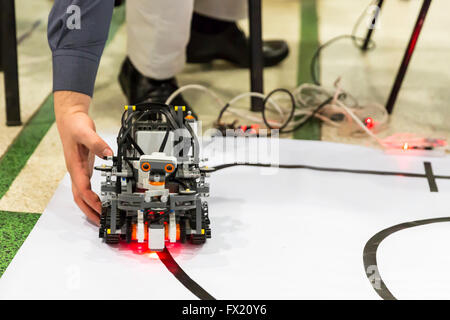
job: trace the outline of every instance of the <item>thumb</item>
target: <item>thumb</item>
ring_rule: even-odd
[[[83,144],[87,148],[93,153],[99,157],[102,158],[109,156],[113,156],[113,151],[109,146],[94,130],[90,128],[86,128],[79,136],[79,143]]]

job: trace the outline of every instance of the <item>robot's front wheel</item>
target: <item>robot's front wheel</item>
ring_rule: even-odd
[[[205,243],[206,241],[206,235],[204,234],[199,235],[195,234],[192,234],[191,237],[191,243],[195,245],[200,245]]]
[[[105,233],[104,238],[106,243],[109,244],[118,244],[120,241],[120,235],[118,234],[109,234]]]

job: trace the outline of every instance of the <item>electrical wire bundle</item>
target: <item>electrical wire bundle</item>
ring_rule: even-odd
[[[341,80],[337,79],[332,90],[313,84],[305,84],[295,89],[291,92],[285,89],[276,89],[266,96],[260,93],[249,92],[238,95],[225,104],[215,92],[201,85],[194,84],[181,87],[167,99],[166,104],[170,104],[177,95],[188,90],[199,90],[208,94],[215,100],[219,114],[216,124],[221,124],[224,113],[228,112],[236,116],[241,120],[245,120],[264,125],[271,130],[278,129],[280,134],[286,134],[297,131],[312,118],[317,118],[327,125],[343,129],[348,135],[355,136],[366,134],[377,142],[383,149],[416,150],[433,150],[447,145],[444,139],[429,139],[406,133],[396,134],[386,138],[379,138],[376,133],[387,127],[389,117],[387,112],[383,106],[377,103],[361,104],[351,95],[343,90],[340,85]],[[263,109],[260,115],[232,107],[239,101],[249,97],[258,97],[263,99]],[[266,109],[273,114],[277,114],[281,120],[268,119]],[[287,103],[289,108],[280,106]],[[276,97],[276,93],[284,94]]]
[[[331,39],[319,47],[312,58],[310,68],[313,84],[307,83],[295,88],[292,92],[282,88],[276,89],[267,95],[253,92],[242,93],[225,103],[211,90],[201,85],[188,85],[180,88],[167,99],[166,104],[170,104],[176,96],[188,90],[199,90],[208,94],[212,97],[219,112],[215,126],[230,127],[223,124],[222,120],[224,113],[228,112],[243,120],[262,125],[271,130],[278,130],[281,135],[295,132],[305,125],[312,118],[320,119],[324,124],[339,128],[342,135],[353,136],[360,136],[366,134],[372,138],[384,149],[401,149],[406,150],[410,147],[427,150],[431,148],[446,146],[446,142],[441,139],[425,139],[409,134],[397,134],[384,139],[379,138],[376,133],[387,127],[389,116],[384,106],[374,103],[361,104],[350,94],[342,89],[340,85],[341,80],[339,77],[334,84],[334,88],[325,88],[318,79],[320,54],[325,48],[338,41],[349,38],[357,48],[362,49],[365,39],[356,35],[364,18],[371,7],[379,3],[379,0],[372,0],[365,9],[356,22],[350,35],[342,35]],[[234,107],[239,101],[249,97],[263,98],[263,107],[260,116]],[[374,50],[377,44],[371,39],[366,50]],[[271,119],[267,118],[270,113]],[[231,126],[235,125],[236,121]]]
[[[276,89],[271,92],[267,96],[260,93],[249,92],[238,95],[225,104],[214,91],[200,85],[195,84],[182,87],[177,90],[167,99],[166,104],[170,104],[176,96],[188,90],[199,90],[206,93],[212,97],[219,112],[216,123],[221,123],[224,113],[228,112],[236,116],[240,119],[263,125],[272,130],[277,129],[282,134],[291,133],[301,128],[309,120],[314,117],[318,118],[327,124],[337,127],[348,124],[349,120],[353,118],[352,114],[358,118],[357,114],[366,114],[372,117],[379,127],[387,123],[388,118],[387,113],[381,105],[373,103],[369,105],[365,106],[360,105],[354,97],[347,93],[340,90],[336,90],[326,89],[320,86],[312,84],[305,84],[297,88],[291,92],[286,89]],[[263,99],[263,109],[260,116],[254,113],[247,112],[238,108],[233,108],[239,101],[250,97],[257,97]],[[268,112],[277,116],[278,120],[268,119]],[[365,129],[354,130],[360,132]]]
[[[216,124],[221,125],[224,112],[229,112],[238,117],[257,124],[263,124],[269,129],[277,129],[281,133],[292,133],[299,129],[312,118],[317,118],[329,125],[337,127],[351,123],[352,117],[348,115],[348,110],[353,111],[359,116],[365,113],[367,118],[380,118],[377,122],[378,129],[387,122],[387,114],[382,106],[373,103],[367,106],[360,106],[356,100],[349,93],[342,92],[337,96],[330,90],[323,88],[318,80],[318,61],[322,50],[337,41],[343,39],[351,39],[356,47],[360,47],[365,40],[357,36],[357,31],[370,7],[380,0],[372,0],[357,20],[353,28],[352,34],[335,37],[318,48],[311,62],[311,74],[314,84],[305,84],[295,89],[292,93],[285,89],[275,89],[266,96],[260,93],[250,92],[238,95],[225,104],[214,92],[201,85],[187,85],[177,90],[167,99],[166,103],[170,104],[176,96],[187,90],[199,90],[205,92],[211,96],[220,110]],[[233,107],[238,101],[250,97],[263,98],[263,109],[260,117],[248,113]],[[277,113],[278,120],[268,119],[267,112]],[[343,107],[335,102],[339,100],[349,108],[345,114]],[[375,44],[372,40],[367,48],[371,50],[375,48]],[[282,108],[280,104],[287,104],[287,108]],[[354,132],[347,132],[347,134],[354,134]],[[356,131],[361,132],[362,128]]]

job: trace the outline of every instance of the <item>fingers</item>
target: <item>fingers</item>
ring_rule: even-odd
[[[106,142],[98,136],[95,130],[95,124],[89,116],[87,111],[90,103],[90,98],[86,96],[74,94],[55,93],[55,113],[57,124],[64,150],[66,165],[72,180],[72,187],[74,199],[76,203],[85,214],[89,220],[98,225],[100,220],[101,208],[101,202],[97,195],[91,189],[90,178],[92,174],[94,155],[101,157],[113,156],[113,152]]]
[[[96,212],[96,213],[101,214],[102,205],[100,200],[97,194],[90,190],[88,190],[84,192],[82,196],[86,204]]]
[[[89,206],[80,196],[76,194],[76,190],[74,193],[74,200],[77,205],[81,209],[88,219],[90,221],[98,226],[100,226],[100,215]]]
[[[85,202],[91,209],[99,214],[101,213],[101,202],[98,196],[91,189],[90,179],[85,170],[73,170],[71,173],[72,183],[73,183],[72,187],[74,194]]]
[[[113,156],[113,151],[108,145],[95,131],[95,130],[89,127],[85,126],[80,131],[78,137],[78,142],[82,144],[92,152],[96,155],[101,158],[109,156]]]

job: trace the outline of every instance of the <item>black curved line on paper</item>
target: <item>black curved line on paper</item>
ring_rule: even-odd
[[[367,277],[378,294],[385,300],[394,300],[396,299],[389,290],[379,275],[376,257],[376,253],[380,242],[390,235],[398,231],[417,226],[441,222],[450,222],[450,218],[440,218],[404,223],[384,230],[378,233],[368,241],[364,249],[363,259]],[[319,171],[369,175],[392,176],[396,176],[414,178],[423,178],[427,179],[431,192],[438,192],[436,179],[445,179],[450,180],[450,176],[435,176],[432,170],[431,163],[424,162],[425,174],[403,172],[347,169],[321,167],[306,165],[280,165],[274,166],[270,164],[224,164],[215,167],[215,171],[222,170],[227,168],[240,166],[259,167],[277,167],[283,169],[301,169]],[[157,253],[160,259],[166,267],[183,285],[201,300],[214,300],[216,299],[185,273],[183,269],[179,266],[166,247],[163,252]],[[375,280],[373,284],[371,280]]]
[[[283,165],[261,164],[228,164],[220,165],[215,167],[216,171],[232,167],[242,166],[274,168],[289,169],[301,169],[317,171],[328,172],[346,173],[355,174],[369,175],[390,176],[397,176],[411,178],[423,178],[427,179],[429,186],[431,192],[438,192],[438,188],[436,183],[436,179],[444,179],[449,180],[450,176],[434,175],[430,162],[424,162],[425,174],[404,172],[388,171],[364,170],[345,169],[337,168],[320,167],[316,166],[304,165]]]
[[[178,280],[190,291],[200,299],[203,300],[214,300],[216,299],[205,290],[196,282],[185,273],[183,269],[179,266],[172,256],[167,248],[165,248],[164,251],[158,253],[159,258],[166,267],[175,277]]]
[[[399,231],[419,226],[437,223],[450,222],[450,217],[445,217],[441,218],[438,218],[415,221],[399,224],[381,231],[372,237],[365,245],[363,253],[363,261],[366,274],[373,288],[380,297],[385,300],[396,300],[396,298],[387,287],[380,275],[378,268],[376,255],[379,246],[382,241],[391,235]]]

